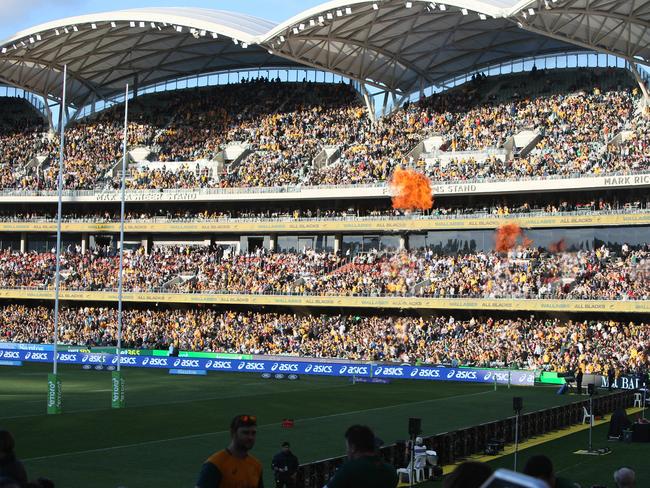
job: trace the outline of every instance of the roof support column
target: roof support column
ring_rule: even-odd
[[[373,125],[376,123],[376,118],[375,114],[374,101],[373,97],[370,96],[366,88],[364,83],[360,83],[360,89],[363,96],[367,111],[370,119]]]
[[[45,115],[47,119],[48,127],[49,130],[52,131],[54,130],[54,124],[53,115],[52,113],[47,95],[39,94],[43,99],[44,104],[44,109]]]
[[[647,105],[649,101],[649,95],[648,90],[643,79],[640,74],[637,68],[636,63],[631,60],[628,60],[629,67],[635,78],[643,94],[644,100],[643,99],[644,105]]]

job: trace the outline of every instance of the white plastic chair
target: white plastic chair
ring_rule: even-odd
[[[640,393],[635,393],[634,396],[634,407],[638,407],[641,408],[642,406],[642,394]]]
[[[588,410],[583,405],[583,419],[582,424],[584,424],[588,422],[586,421],[590,421],[590,423],[593,427],[594,417],[594,416],[588,412]]]
[[[424,481],[425,475],[425,468],[427,464],[427,456],[419,456],[415,458],[413,467],[414,479],[415,483],[420,483],[418,482]],[[401,468],[397,469],[398,479],[402,482],[410,484],[411,468],[411,463],[405,468]]]

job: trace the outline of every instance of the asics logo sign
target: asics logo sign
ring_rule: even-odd
[[[420,369],[414,368],[411,372],[411,377],[426,378],[440,378],[440,370],[436,369]]]
[[[77,360],[77,356],[76,354],[64,353],[58,353],[56,358],[60,361],[65,362],[76,362]]]
[[[240,362],[238,366],[238,370],[255,371],[263,371],[265,370],[264,363],[258,362]]]
[[[175,366],[177,366],[176,362],[179,362],[180,367],[184,367],[197,368],[199,367],[199,360],[197,359],[183,359],[179,361],[179,360],[175,361]]]
[[[208,369],[223,369],[228,370],[232,369],[232,362],[230,361],[214,361],[210,360],[206,362],[205,368]]]
[[[339,369],[339,374],[341,375],[345,374],[350,375],[369,375],[368,366],[344,366]]]
[[[314,374],[333,374],[333,366],[329,365],[309,365],[305,368],[305,372],[308,373],[310,372]]]
[[[168,359],[166,358],[145,358],[143,361],[143,366],[148,364],[150,367],[157,366],[167,367],[168,365]]]
[[[393,377],[400,377],[404,376],[404,368],[402,367],[385,367],[381,368],[376,368],[380,371],[375,371],[377,375]]]
[[[20,352],[18,351],[0,351],[0,357],[4,357],[6,359],[20,359]]]

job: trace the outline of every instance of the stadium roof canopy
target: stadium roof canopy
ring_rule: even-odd
[[[281,67],[313,67],[334,72],[392,92],[408,94],[430,85],[440,85],[455,76],[524,57],[539,56],[570,51],[595,50],[623,57],[632,62],[650,64],[650,0],[453,0],[442,2],[415,0],[334,0],[303,12],[280,24],[237,13],[195,8],[153,8],[119,11],[73,17],[40,25],[18,33],[0,44],[0,80],[56,99],[61,90],[63,64],[68,64],[70,102],[77,107],[121,94],[126,83],[146,86],[184,76],[220,71]]]

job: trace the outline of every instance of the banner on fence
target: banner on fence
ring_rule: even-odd
[[[521,370],[509,371],[505,370],[399,365],[382,365],[336,362],[338,363],[291,360],[266,360],[189,357],[166,357],[145,355],[141,356],[123,354],[119,359],[121,366],[147,368],[199,370],[213,371],[308,375],[392,379],[407,379],[508,384],[523,386],[534,386],[534,372]],[[104,367],[117,364],[119,356],[111,354],[75,352],[57,352],[57,361],[64,364],[99,365]],[[16,350],[0,349],[0,360],[36,362],[52,362],[54,351]]]

